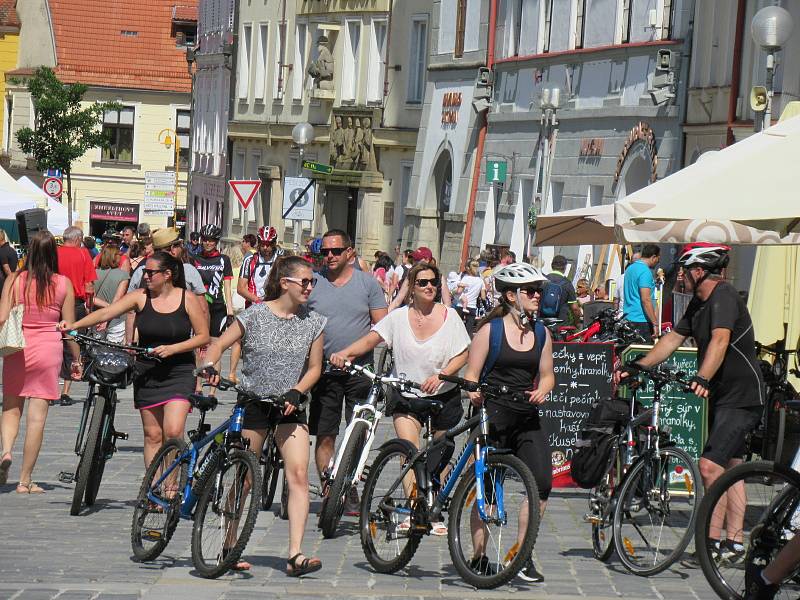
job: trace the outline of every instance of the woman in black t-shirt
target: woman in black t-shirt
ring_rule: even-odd
[[[543,514],[552,485],[552,468],[548,434],[542,427],[538,406],[543,403],[555,384],[551,339],[545,327],[538,328],[545,339],[537,339],[533,319],[538,308],[542,287],[548,280],[531,266],[523,263],[512,263],[493,273],[495,286],[500,295],[499,304],[478,326],[470,350],[465,378],[474,381],[483,380],[486,384],[507,386],[512,394],[522,392],[528,395],[528,402],[514,401],[511,396],[501,397],[487,401],[490,439],[497,447],[509,449],[529,467],[535,478],[539,492],[540,514]],[[495,357],[490,357],[490,322],[498,318],[504,330],[499,350]],[[530,558],[519,576],[527,581],[539,582],[544,580]],[[473,531],[475,555],[472,560],[481,560],[483,554],[480,542]],[[469,393],[472,403],[478,406],[484,401],[480,393]],[[523,536],[527,523],[520,523],[519,530]],[[522,509],[519,514],[527,515],[528,510]]]

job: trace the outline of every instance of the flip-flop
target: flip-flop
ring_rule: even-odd
[[[41,494],[45,493],[45,490],[34,482],[29,482],[28,485],[29,494]]]
[[[7,483],[8,474],[12,463],[11,453],[7,453],[3,455],[3,459],[0,463],[0,486]]]

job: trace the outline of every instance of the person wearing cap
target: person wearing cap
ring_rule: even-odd
[[[188,253],[192,256],[199,255],[202,251],[202,246],[200,242],[200,235],[198,231],[194,231],[190,233],[189,242],[186,246]]]
[[[433,254],[430,248],[421,246],[410,255],[414,264],[425,263],[433,266],[437,266],[436,260],[433,258]],[[394,298],[388,308],[389,312],[404,305],[409,292],[409,284],[407,279],[399,283],[399,288]],[[452,297],[450,291],[447,286],[441,286],[436,301],[442,303],[446,306],[452,306]]]

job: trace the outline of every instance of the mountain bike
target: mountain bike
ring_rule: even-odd
[[[127,387],[133,378],[135,367],[135,356],[146,356],[154,360],[159,358],[150,355],[152,349],[113,343],[74,331],[65,334],[76,340],[83,348],[87,360],[83,379],[89,382],[89,389],[83,405],[74,451],[79,458],[75,473],[63,471],[59,474],[59,481],[66,483],[76,482],[69,514],[77,517],[84,505],[91,506],[95,503],[106,464],[116,451],[116,443],[118,439],[128,440],[128,434],[115,429],[114,422],[117,401],[117,390]]]
[[[653,406],[635,417],[635,400],[631,399],[630,418],[615,447],[615,456],[609,461],[610,467],[603,481],[590,494],[588,519],[592,525],[592,543],[595,556],[606,561],[614,548],[626,570],[641,577],[661,573],[680,557],[692,538],[697,511],[703,488],[700,474],[692,457],[672,442],[667,431],[659,425],[662,388],[672,384],[688,387],[683,374],[663,365],[651,369],[630,361],[625,367],[629,374],[639,372],[654,383]]]
[[[432,523],[442,521],[442,512],[449,512],[448,547],[456,570],[468,584],[481,589],[496,588],[514,578],[531,555],[539,527],[539,496],[533,475],[521,460],[505,451],[491,446],[488,441],[489,419],[484,406],[471,418],[434,439],[431,419],[445,406],[439,401],[420,398],[412,401],[413,411],[425,414],[424,444],[419,450],[407,440],[394,439],[385,443],[370,468],[363,492],[359,522],[361,544],[368,562],[379,573],[393,573],[405,567],[413,556],[423,536],[430,533]],[[481,391],[488,400],[509,393],[507,388],[479,384],[456,377],[440,375],[441,380],[451,382],[468,391]],[[463,448],[450,469],[456,436],[469,431]]]
[[[145,474],[138,496],[132,522],[131,540],[135,558],[140,561],[151,561],[161,554],[173,535],[180,518],[193,520],[192,541],[192,561],[200,575],[207,578],[216,578],[228,571],[239,559],[255,525],[262,486],[261,475],[256,457],[248,448],[248,440],[241,435],[245,406],[251,402],[263,402],[283,409],[283,400],[275,396],[260,397],[243,389],[229,380],[221,378],[216,389],[238,391],[238,397],[230,417],[213,430],[205,422],[206,411],[215,409],[219,401],[213,396],[191,394],[190,401],[200,412],[200,421],[196,430],[189,432],[190,445],[179,439],[168,440],[154,457]],[[214,374],[207,369],[197,370],[196,375]]]
[[[318,522],[324,538],[333,537],[343,514],[346,498],[351,488],[357,484],[363,473],[374,440],[377,427],[383,415],[378,405],[385,400],[384,385],[391,385],[402,391],[420,388],[418,384],[407,380],[403,377],[395,377],[374,373],[367,367],[346,362],[345,370],[352,374],[362,374],[371,380],[371,386],[364,402],[354,407],[352,418],[345,431],[337,453],[323,473],[321,491],[323,499]]]

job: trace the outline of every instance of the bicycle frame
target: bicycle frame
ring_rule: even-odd
[[[351,483],[355,484],[360,478],[364,469],[374,440],[377,427],[383,415],[382,411],[377,408],[378,402],[383,394],[380,384],[373,382],[365,402],[354,407],[353,416],[345,431],[330,472],[329,477],[331,481],[336,477],[343,458],[343,454],[353,430],[357,423],[365,423],[368,429],[367,436]]]

